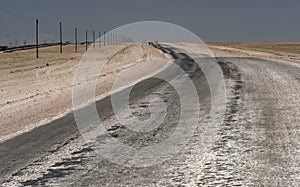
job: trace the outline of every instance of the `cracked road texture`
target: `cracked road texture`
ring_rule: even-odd
[[[201,138],[209,120],[210,100],[210,94],[205,91],[208,87],[205,77],[200,72],[193,80],[198,87],[200,103],[205,107],[201,107],[199,124],[193,136],[183,150],[173,157],[163,163],[149,167],[137,168],[121,166],[99,157],[84,141],[76,129],[72,115],[11,140],[1,144],[1,168],[0,175],[3,186],[34,185],[85,186],[158,186],[179,185],[200,186],[300,186],[300,137],[299,133],[300,111],[300,64],[253,58],[217,58],[218,62],[222,68],[225,78],[227,92],[226,111],[224,122],[220,127],[210,149],[200,156],[199,149]],[[176,126],[176,117],[180,111],[180,104],[175,90],[167,84],[161,81],[149,79],[135,87],[136,96],[132,98],[130,105],[134,114],[140,118],[146,118],[149,114],[146,106],[150,104],[147,97],[159,96],[167,103],[168,111],[164,125],[150,133],[141,135],[137,133],[130,132],[114,119],[109,106],[109,99],[101,101],[97,104],[98,109],[105,116],[108,132],[113,136],[120,139],[130,145],[142,146],[162,140],[168,136]],[[176,62],[186,64],[190,59],[183,55],[178,54],[175,49],[171,49],[178,58]],[[64,129],[56,123],[63,123]],[[36,144],[36,138],[40,138]]]

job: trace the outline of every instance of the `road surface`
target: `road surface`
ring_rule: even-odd
[[[138,168],[119,165],[102,158],[89,147],[79,133],[72,113],[62,118],[0,144],[0,181],[3,186],[34,185],[85,186],[121,186],[178,185],[201,186],[257,186],[261,185],[272,186],[300,186],[300,180],[300,82],[300,65],[289,62],[250,58],[217,58],[218,63],[222,68],[226,84],[227,96],[225,117],[215,137],[212,146],[201,155],[199,155],[199,146],[202,140],[203,129],[207,128],[211,100],[207,81],[205,77],[188,56],[178,49],[168,46],[164,46],[163,51],[171,54],[175,58],[175,62],[187,71],[194,69],[189,74],[196,86],[202,107],[200,113],[200,120],[195,131],[188,144],[179,153],[162,163],[153,166]],[[119,138],[127,144],[133,146],[143,146],[163,140],[174,131],[180,112],[180,103],[176,91],[166,82],[156,79],[148,79],[133,87],[130,105],[135,115],[141,118],[149,118],[149,112],[145,106],[151,104],[146,98],[157,96],[163,99],[168,108],[166,119],[158,129],[146,134],[140,134],[129,131],[116,121],[111,110],[110,96],[97,102],[97,109],[103,120],[108,122],[107,130],[114,138]],[[179,78],[177,73],[168,75],[170,79]]]

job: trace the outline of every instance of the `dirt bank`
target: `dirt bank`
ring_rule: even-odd
[[[44,48],[40,50],[40,57],[37,61],[35,58],[35,50],[29,50],[10,53],[0,53],[0,75],[1,85],[0,94],[0,115],[1,119],[0,130],[0,141],[29,130],[39,125],[43,124],[59,117],[71,110],[72,104],[72,86],[76,69],[85,51],[84,45],[79,46],[79,52],[75,54],[73,45],[64,46],[64,53],[60,55],[58,46]],[[103,59],[109,61],[98,78],[98,83],[96,91],[96,97],[110,91],[114,79],[119,71],[127,67],[131,64],[137,63],[138,59],[148,58],[149,55],[156,57],[166,58],[163,54],[159,53],[156,49],[146,44],[137,43],[133,44],[112,45],[103,47],[97,50],[106,55]]]

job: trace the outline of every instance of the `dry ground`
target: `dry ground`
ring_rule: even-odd
[[[40,49],[40,59],[35,59],[35,49],[8,53],[0,53],[0,116],[1,120],[0,127],[0,140],[6,139],[45,123],[59,117],[71,110],[72,103],[72,86],[76,69],[85,51],[85,45],[79,45],[79,53],[74,53],[74,45],[66,45],[63,50],[63,54],[59,54],[59,46],[46,47]],[[152,47],[145,44],[122,44],[107,46],[95,50],[102,50],[102,52],[108,56],[103,59],[109,60],[102,73],[99,77],[96,92],[97,97],[111,90],[112,83],[118,72],[122,69],[142,58],[146,58],[149,54],[159,57],[165,57]],[[115,55],[120,49],[121,51]]]
[[[210,43],[208,44],[212,50],[216,53],[216,56],[223,56],[226,51],[232,55],[241,56],[253,56],[267,58],[273,58],[285,60],[289,60],[293,61],[300,62],[300,42],[221,42],[217,43]]]
[[[162,163],[148,167],[138,168],[115,164],[95,153],[77,133],[77,128],[73,124],[73,116],[61,118],[58,123],[52,123],[2,143],[0,153],[1,163],[0,180],[3,186],[41,185],[46,186],[56,185],[63,186],[152,186],[221,186],[299,186],[300,182],[300,149],[299,122],[300,102],[299,97],[300,64],[291,62],[296,61],[289,56],[275,54],[271,52],[236,48],[218,45],[210,46],[217,59],[218,63],[222,68],[226,86],[227,100],[217,100],[217,107],[226,102],[226,110],[223,123],[218,124],[216,128],[210,126],[211,118],[208,111],[203,106],[210,106],[209,93],[202,92],[209,89],[204,85],[197,87],[202,98],[201,103],[200,119],[196,130],[189,142],[179,153]],[[104,121],[107,125],[107,133],[129,145],[142,146],[163,140],[174,132],[180,111],[179,99],[175,90],[166,84],[162,83],[145,94],[132,100],[130,107],[135,112],[132,116],[138,116],[145,120],[149,115],[146,105],[150,106],[156,101],[150,98],[159,97],[170,107],[167,113],[167,120],[161,126],[150,133],[127,133],[126,128],[112,115],[105,115]],[[173,51],[179,57],[176,61],[188,64],[185,53],[199,50],[198,44],[188,44],[179,43],[164,47],[167,52]],[[124,49],[112,58],[111,63],[120,64],[119,68],[128,66],[125,61],[121,60],[123,55],[131,53],[130,58],[139,51],[143,51],[143,46],[137,45]],[[142,93],[149,88],[149,82],[145,81],[135,90]],[[107,110],[104,100],[97,105],[100,111]],[[199,76],[192,76],[195,82],[202,83],[206,81]],[[108,140],[107,136],[99,136],[100,142]],[[185,78],[177,72],[173,72],[179,79]],[[220,118],[221,113],[216,112],[214,117]],[[129,163],[133,157],[129,157],[125,163]],[[52,100],[55,105],[61,100]],[[141,52],[142,57],[148,56]],[[187,116],[190,120],[195,118]],[[188,66],[186,68],[194,69]]]
[[[36,59],[34,49],[9,53],[0,53],[0,79],[1,83],[0,88],[0,115],[1,119],[0,130],[0,140],[3,140],[41,124],[48,122],[63,115],[71,109],[71,102],[72,86],[75,70],[82,57],[85,52],[85,45],[79,45],[78,53],[74,53],[74,45],[64,46],[63,54],[59,54],[59,46],[46,47],[40,49],[40,59]],[[300,62],[300,42],[287,42],[283,43],[271,42],[259,42],[247,43],[229,42],[227,43],[209,43],[208,46],[217,57],[255,57],[288,60]],[[158,57],[163,57],[158,51],[146,45],[138,44],[126,48],[114,55],[113,54],[119,50],[130,44],[119,45],[107,46],[102,48],[107,54],[111,54],[110,62],[105,67],[103,73],[99,78],[96,93],[98,95],[108,92],[111,88],[112,83],[118,72],[140,58],[146,58],[149,54]],[[195,45],[189,44],[192,48]]]

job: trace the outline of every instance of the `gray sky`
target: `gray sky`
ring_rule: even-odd
[[[300,0],[294,0],[228,0],[153,0],[55,0],[0,0],[0,45],[10,42],[15,43],[16,38],[21,44],[24,39],[30,42],[34,37],[34,31],[35,19],[39,17],[40,23],[41,40],[58,41],[58,25],[59,21],[63,21],[64,37],[65,41],[72,41],[74,36],[74,28],[78,27],[80,33],[79,37],[82,42],[85,36],[85,30],[108,31],[117,27],[134,22],[141,21],[161,21],[168,22],[182,26],[199,36],[203,41],[300,41]]]

